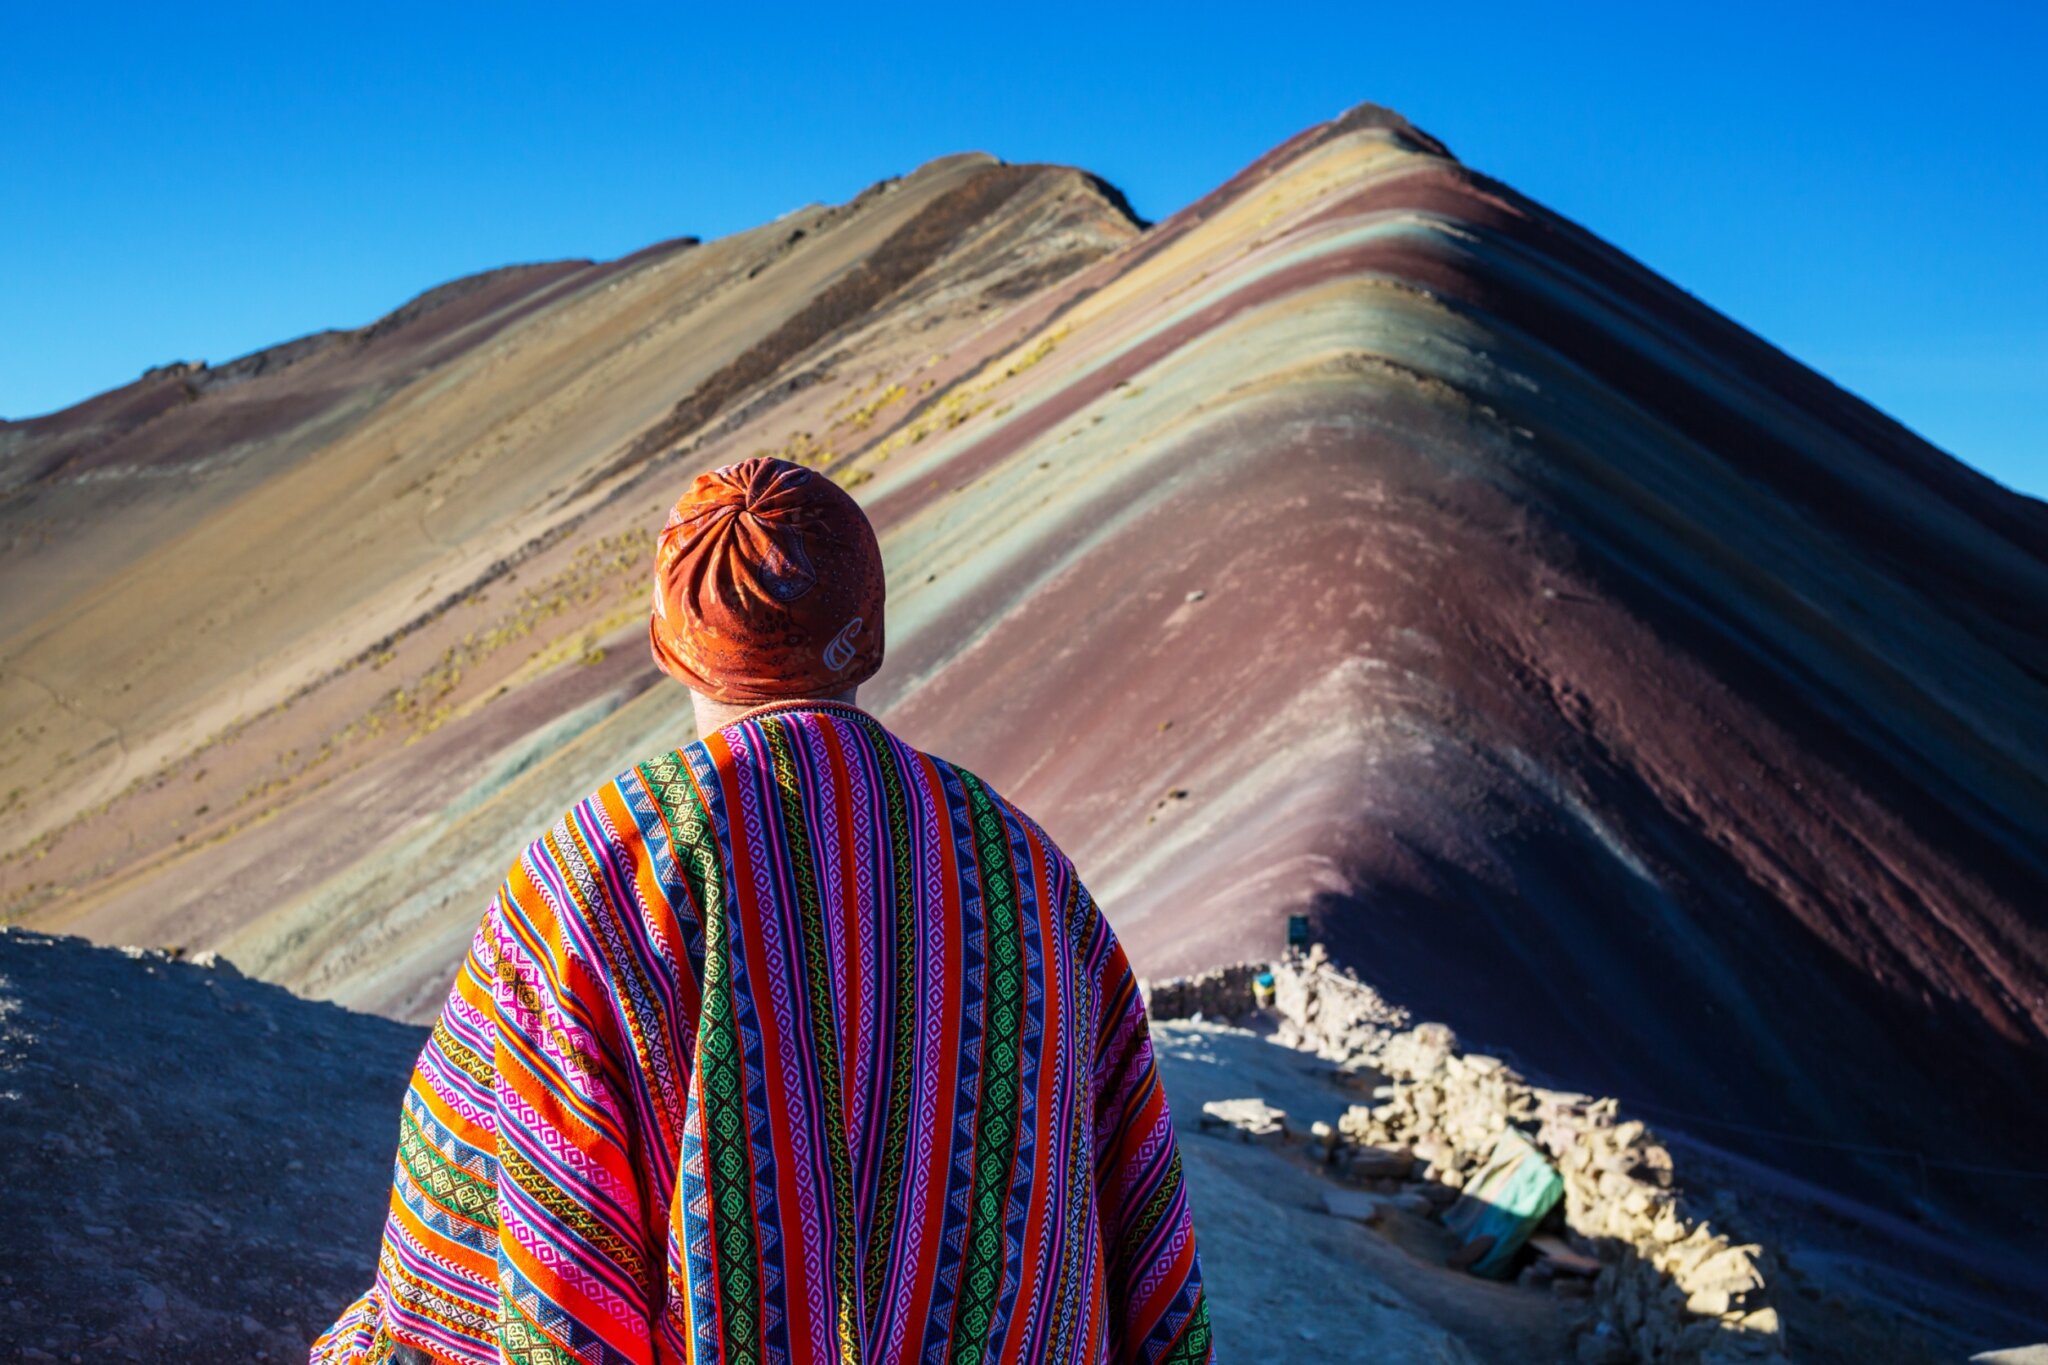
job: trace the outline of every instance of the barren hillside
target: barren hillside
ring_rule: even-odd
[[[695,470],[764,450],[816,463],[855,489],[882,528],[891,575],[889,664],[863,699],[911,741],[968,764],[1041,818],[1081,866],[1149,973],[1269,953],[1292,911],[1385,993],[1571,1087],[1621,1095],[1672,1125],[1911,1217],[2039,1248],[2048,1187],[1995,1174],[2039,1167],[2048,1021],[2048,507],[1998,488],[1583,231],[1468,167],[1395,115],[1366,106],[1290,140],[1191,208],[1149,228],[1085,173],[963,156],[719,242],[671,242],[616,262],[534,265],[457,281],[358,331],[324,333],[219,367],[173,366],[56,416],[0,426],[0,779],[5,915],[101,940],[221,949],[260,977],[395,1018],[426,1017],[503,866],[534,829],[614,771],[690,737],[683,695],[654,672],[642,642],[650,535]]]

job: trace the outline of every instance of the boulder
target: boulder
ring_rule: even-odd
[[[1239,1141],[1272,1144],[1286,1142],[1290,1134],[1285,1112],[1256,1097],[1211,1101],[1203,1105],[1200,1130],[1236,1137]]]

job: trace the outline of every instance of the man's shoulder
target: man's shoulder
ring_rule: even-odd
[[[616,883],[607,870],[619,867],[621,858],[640,857],[656,830],[676,821],[687,802],[683,786],[690,781],[685,750],[672,750],[629,765],[560,811],[523,846],[512,861],[507,891],[519,904],[547,902],[558,915],[564,906],[579,905],[592,895],[613,901]],[[551,894],[549,888],[582,887],[582,893],[565,897]]]
[[[576,810],[602,811],[620,807],[636,818],[652,818],[694,800],[712,766],[711,754],[701,738],[687,744],[641,758],[623,769],[577,804]]]
[[[571,804],[528,844],[522,855],[553,858],[547,846],[567,833],[595,843],[617,844],[631,841],[642,836],[649,823],[682,804],[694,788],[693,771],[709,761],[700,742],[637,760]]]
[[[961,765],[933,755],[926,755],[950,785],[960,791],[968,807],[968,814],[971,819],[978,795],[1016,832],[1036,844],[1053,866],[1070,875],[1075,871],[1072,862],[1042,825],[1020,805],[1006,796],[992,783]]]

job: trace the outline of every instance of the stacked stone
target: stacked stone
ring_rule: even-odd
[[[1209,1020],[1232,1021],[1254,1013],[1255,1007],[1252,992],[1255,979],[1270,968],[1266,963],[1238,963],[1185,977],[1164,979],[1156,982],[1140,981],[1140,988],[1151,1016],[1158,1019],[1190,1019],[1198,1017]]]
[[[1767,1258],[1761,1247],[1737,1244],[1691,1212],[1675,1182],[1672,1155],[1639,1120],[1620,1120],[1616,1101],[1535,1088],[1497,1058],[1459,1055],[1452,1031],[1436,1023],[1389,1037],[1377,1050],[1377,1065],[1394,1083],[1377,1088],[1373,1106],[1353,1106],[1343,1118],[1329,1159],[1338,1172],[1383,1169],[1387,1152],[1407,1153],[1425,1180],[1457,1190],[1484,1161],[1502,1130],[1511,1125],[1526,1131],[1555,1163],[1565,1182],[1565,1218],[1574,1248],[1601,1261],[1593,1298],[1605,1328],[1581,1338],[1582,1361],[1719,1362],[1782,1356],[1783,1336],[1776,1311],[1766,1302]],[[1368,1156],[1347,1155],[1347,1145]]]
[[[1425,1179],[1457,1190],[1488,1157],[1505,1126],[1527,1127],[1536,1114],[1536,1093],[1497,1058],[1456,1055],[1454,1035],[1441,1024],[1426,1024],[1407,1034],[1397,1035],[1379,1057],[1381,1067],[1387,1074],[1413,1077],[1407,1083],[1381,1086],[1374,1091],[1375,1105],[1352,1107],[1340,1122],[1339,1133],[1362,1145],[1410,1151]]]
[[[1620,1119],[1616,1101],[1536,1088],[1496,1057],[1460,1054],[1453,1030],[1433,1022],[1406,1029],[1407,1015],[1347,972],[1337,971],[1318,946],[1274,964],[1248,963],[1152,985],[1147,997],[1156,1018],[1239,1018],[1250,1012],[1251,983],[1264,970],[1274,974],[1278,1041],[1317,1054],[1354,1073],[1376,1072],[1388,1082],[1373,1089],[1374,1104],[1352,1106],[1334,1130],[1316,1123],[1312,1149],[1338,1176],[1386,1197],[1446,1205],[1485,1161],[1505,1127],[1525,1131],[1557,1166],[1565,1183],[1564,1217],[1574,1249],[1601,1262],[1592,1290],[1597,1317],[1579,1340],[1579,1359],[1594,1365],[1639,1361],[1710,1365],[1783,1357],[1783,1332],[1768,1298],[1769,1259],[1761,1247],[1736,1243],[1691,1211],[1675,1181],[1671,1154],[1640,1121]],[[1584,1282],[1560,1277],[1561,1291]]]
[[[1268,1012],[1277,1022],[1276,1040],[1341,1064],[1368,1062],[1392,1034],[1408,1022],[1407,1012],[1390,1004],[1352,973],[1335,968],[1320,944],[1303,953],[1291,951],[1281,961],[1234,963],[1185,977],[1139,981],[1150,1016],[1160,1020],[1205,1019],[1231,1022],[1261,1012],[1254,1001],[1253,986],[1258,977],[1269,972],[1274,979],[1275,998]]]
[[[1347,971],[1340,971],[1329,961],[1322,945],[1314,945],[1305,953],[1293,952],[1268,968],[1274,975],[1275,996],[1272,1009],[1278,1020],[1277,1041],[1313,1053],[1341,1065],[1356,1066],[1370,1062],[1394,1031],[1409,1022],[1407,1012],[1393,1005]]]

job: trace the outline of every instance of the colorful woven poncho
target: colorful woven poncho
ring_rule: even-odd
[[[312,1349],[315,1363],[439,1359],[463,1362],[1192,1362],[1209,1360],[1210,1329],[1178,1153],[1130,965],[1072,866],[1037,826],[967,772],[910,748],[852,706],[806,703],[761,711],[687,748],[635,767],[578,805],[519,858],[484,919],[404,1102],[394,1186],[375,1284]]]

